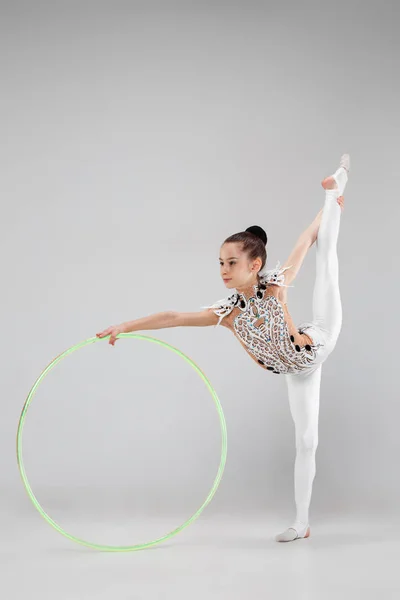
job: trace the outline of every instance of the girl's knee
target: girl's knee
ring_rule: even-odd
[[[297,452],[304,453],[312,454],[316,452],[318,445],[318,433],[305,433],[307,434],[298,435],[296,441],[296,448]]]

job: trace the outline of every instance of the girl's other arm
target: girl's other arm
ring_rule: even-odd
[[[303,232],[299,237],[289,257],[282,268],[292,266],[285,273],[285,284],[288,285],[295,279],[301,267],[305,257],[308,251],[317,239],[319,229],[323,212],[322,208],[313,221]],[[279,291],[279,298],[281,302],[286,303],[287,299],[287,288],[282,287]],[[337,201],[343,211],[344,208],[344,197],[340,196]]]
[[[143,330],[152,330],[159,329],[182,326],[209,326],[217,324],[219,318],[210,308],[202,311],[185,313],[172,311],[167,311],[154,314],[134,320],[125,322],[119,325],[109,327],[102,332],[96,334],[97,337],[102,338],[110,335],[109,343],[114,346],[118,335],[121,333],[125,333]]]

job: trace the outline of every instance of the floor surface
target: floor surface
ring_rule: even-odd
[[[93,599],[144,600],[162,599],[186,600],[255,599],[262,598],[310,600],[400,599],[400,520],[389,516],[374,519],[349,515],[315,519],[311,526],[310,538],[287,543],[277,543],[273,536],[290,524],[277,515],[209,515],[206,510],[200,518],[169,540],[146,550],[127,553],[108,553],[92,550],[68,540],[52,528],[33,508],[22,517],[2,518],[2,545],[0,553],[0,597],[6,600],[89,600]],[[171,530],[171,517],[133,521],[127,517],[123,529],[135,531],[137,538],[131,544],[158,538]],[[76,522],[74,534],[80,529],[94,541],[108,544],[116,541],[120,533],[107,519],[90,522]],[[124,535],[123,543],[129,543]]]

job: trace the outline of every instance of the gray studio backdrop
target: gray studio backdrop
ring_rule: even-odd
[[[350,510],[397,510],[400,494],[398,377],[399,133],[398,31],[393,14],[381,7],[355,3],[334,3],[320,11],[316,3],[269,3],[3,2],[1,6],[1,182],[2,368],[0,436],[2,519],[31,510],[16,467],[15,438],[19,415],[30,388],[43,369],[61,352],[112,324],[166,310],[194,311],[227,295],[219,273],[219,248],[226,236],[257,223],[268,232],[268,267],[285,261],[299,235],[321,208],[324,196],[320,181],[337,167],[341,153],[350,152],[352,162],[339,241],[340,279],[344,314],[343,329],[335,350],[323,367],[317,464],[311,515]],[[27,414],[24,437],[25,466],[35,493],[52,515],[115,508],[115,514],[179,511],[188,516],[205,500],[217,472],[221,439],[217,412],[205,384],[186,361],[161,346],[140,340],[119,340],[114,348],[102,341],[71,354],[42,381]],[[211,381],[223,406],[228,428],[228,460],[220,489],[207,511],[283,510],[293,517],[294,426],[290,414],[284,377],[275,378],[256,366],[228,330],[210,327],[142,331],[174,345],[194,360]],[[316,255],[312,248],[289,294],[289,308],[296,323],[310,319]]]

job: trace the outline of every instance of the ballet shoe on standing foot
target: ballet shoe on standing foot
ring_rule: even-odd
[[[335,190],[338,192],[338,196],[342,196],[346,185],[348,180],[348,174],[350,170],[350,159],[349,154],[343,154],[340,160],[340,164],[338,168],[333,175],[326,177],[321,183],[322,187],[326,190]]]
[[[310,525],[302,526],[295,525],[290,527],[283,532],[275,536],[275,541],[280,542],[286,542],[293,541],[298,539],[307,538],[310,536]]]

